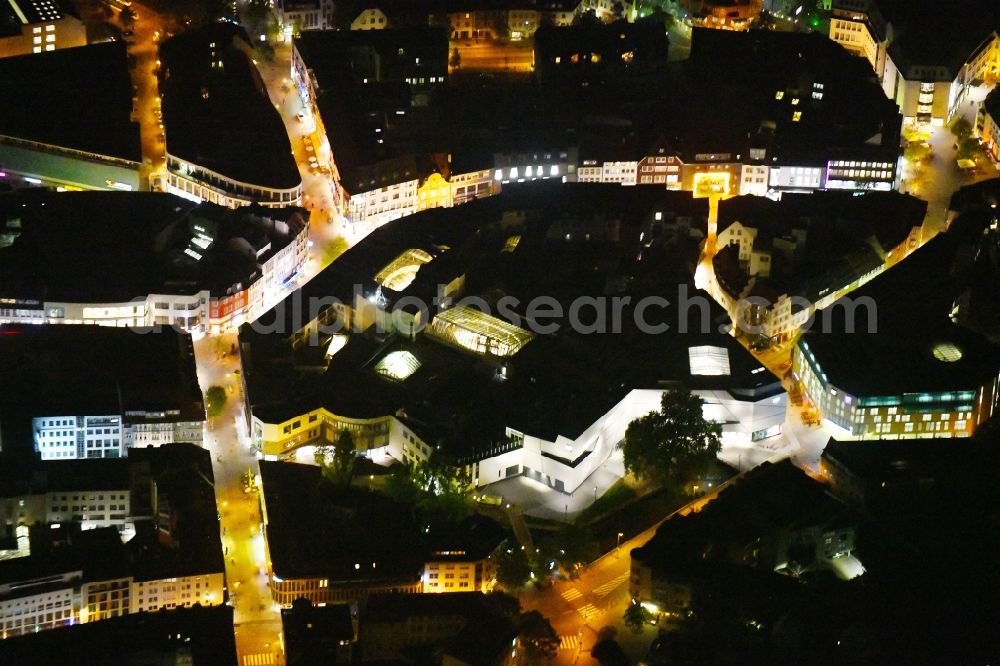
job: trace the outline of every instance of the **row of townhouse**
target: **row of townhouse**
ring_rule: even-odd
[[[195,606],[215,606],[223,603],[225,594],[224,573],[220,571],[194,575],[157,579],[139,580],[131,576],[87,580],[83,568],[0,583],[0,638],[4,639],[32,633],[123,616],[129,614]]]
[[[671,190],[696,191],[706,182],[722,190],[717,194],[738,195],[776,196],[783,191],[804,192],[826,189],[862,191],[870,190],[889,191],[898,188],[898,158],[888,150],[858,149],[852,160],[840,156],[836,159],[791,161],[782,163],[773,160],[768,163],[766,149],[751,149],[744,160],[743,155],[728,153],[696,154],[686,162],[678,155],[662,153],[633,160],[604,161],[589,159],[583,160],[575,170],[577,182],[619,183],[624,186],[641,185],[662,185]]]

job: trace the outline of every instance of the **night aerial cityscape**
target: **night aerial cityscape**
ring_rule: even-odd
[[[0,0],[0,665],[302,666],[346,664],[435,666],[976,665],[1000,664],[1000,395],[1000,0]]]

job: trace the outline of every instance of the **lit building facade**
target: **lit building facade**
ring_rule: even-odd
[[[128,612],[149,612],[163,609],[184,608],[196,605],[207,606],[215,606],[223,603],[225,592],[225,575],[221,571],[170,578],[130,581],[131,600]]]
[[[0,9],[0,58],[41,53],[61,49],[87,45],[86,28],[80,19],[66,13],[55,0],[8,0]]]
[[[158,446],[175,442],[202,443],[204,421],[192,421],[183,419],[179,410],[166,410],[162,412],[130,412],[126,415],[36,417],[32,420],[35,448],[42,460],[89,458],[112,458],[125,456],[130,446]]]
[[[489,556],[475,561],[463,560],[464,552],[447,551],[433,554],[441,558],[428,561],[425,565],[422,577],[423,592],[428,593],[477,592],[489,593],[495,584],[496,568],[493,558]]]
[[[57,575],[0,584],[0,638],[6,639],[26,634],[69,626],[78,622],[77,587],[82,576],[82,571],[72,571]]]
[[[269,207],[283,207],[300,205],[302,198],[302,190],[301,183],[291,188],[282,189],[238,181],[202,166],[194,165],[172,155],[167,152],[167,164],[168,174],[165,185],[165,191],[199,203],[204,201],[232,208],[236,208],[254,203]]]
[[[507,443],[455,462],[470,474],[474,486],[481,487],[508,478],[523,475],[559,492],[572,493],[612,455],[631,421],[659,408],[662,391],[653,389],[635,389],[576,437],[558,436],[554,440],[507,428]],[[377,462],[386,463],[392,459],[411,464],[429,460],[433,448],[393,415],[365,420],[336,416],[322,408],[280,423],[270,425],[256,416],[251,417],[252,444],[267,457],[286,457],[300,447],[335,442],[340,430],[349,430],[354,437],[356,449]],[[703,399],[705,418],[723,423],[722,441],[725,445],[745,444],[780,433],[787,402],[784,392],[772,392],[756,397],[743,397],[722,389],[693,391]]]
[[[806,339],[798,341],[793,353],[792,369],[805,392],[824,418],[852,437],[860,439],[961,438],[971,436],[977,426],[990,418],[995,410],[997,388],[1000,383],[1000,373],[991,381],[979,386],[971,384],[964,390],[921,392],[916,385],[914,391],[895,395],[852,395],[833,384],[821,367],[822,361],[810,347]],[[940,362],[948,362],[941,357],[951,352],[951,345],[942,345],[934,350],[935,356]]]
[[[331,30],[335,28],[333,20],[335,4],[332,0],[276,0],[275,5],[281,24],[282,29],[291,33],[313,30]]]

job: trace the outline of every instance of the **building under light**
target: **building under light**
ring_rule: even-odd
[[[0,58],[33,54],[40,54],[60,49],[87,45],[86,27],[77,14],[71,3],[60,0],[9,0],[0,5]]]
[[[94,324],[125,327],[176,326],[188,332],[219,332],[255,318],[280,298],[295,280],[308,255],[308,218],[305,210],[293,207],[278,209],[247,205],[235,211],[210,204],[196,205],[179,197],[150,193],[30,193],[0,195],[0,323]]]
[[[817,312],[814,328],[802,336],[794,348],[792,370],[803,391],[825,420],[837,428],[842,438],[889,439],[968,437],[997,411],[1000,394],[1000,349],[979,333],[951,321],[953,307],[970,287],[967,255],[954,231],[939,235],[897,265],[845,299]],[[931,281],[925,278],[933,273],[939,277]]]

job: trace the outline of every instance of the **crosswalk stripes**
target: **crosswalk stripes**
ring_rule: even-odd
[[[272,666],[275,662],[275,658],[273,653],[256,653],[258,654],[243,655],[243,666]]]
[[[593,594],[599,597],[605,596],[613,591],[626,580],[628,579],[630,573],[626,572],[612,580],[597,587],[592,590]]]
[[[569,635],[567,636],[562,636],[559,649],[564,650],[573,650],[578,648],[580,644],[580,640],[578,635]]]
[[[581,592],[575,588],[571,588],[561,593],[561,596],[567,601],[571,601],[579,598],[583,596]]]
[[[592,604],[589,603],[577,609],[577,610],[583,617],[585,622],[589,621],[593,618],[601,614],[600,610]]]

